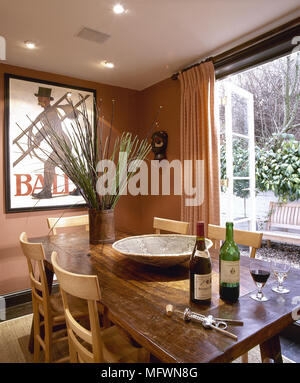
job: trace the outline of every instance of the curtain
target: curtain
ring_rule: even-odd
[[[219,140],[214,119],[214,89],[215,79],[213,63],[210,61],[194,67],[180,74],[179,77],[181,85],[181,125],[180,129],[181,149],[181,160],[183,164],[185,160],[192,160],[193,166],[188,176],[184,167],[184,174],[194,186],[197,175],[199,176],[195,164],[195,160],[203,160],[201,163],[202,169],[201,188],[203,196],[203,202],[198,206],[187,206],[187,195],[182,192],[181,203],[181,219],[190,223],[190,233],[195,234],[197,221],[204,221],[207,231],[207,224],[220,224],[220,205],[219,148]]]

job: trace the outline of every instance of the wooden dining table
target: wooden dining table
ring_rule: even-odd
[[[73,233],[53,235],[30,239],[31,242],[39,242],[43,244],[45,252],[48,283],[51,290],[53,275],[51,256],[53,251],[58,252],[58,264],[69,272],[98,276],[101,292],[101,302],[106,309],[109,320],[126,331],[134,340],[162,362],[205,362],[231,362],[257,345],[260,345],[262,359],[271,358],[276,362],[282,362],[279,333],[294,321],[292,314],[296,308],[295,302],[300,295],[300,270],[292,269],[285,283],[291,291],[287,294],[278,294],[270,290],[276,280],[266,282],[263,292],[270,299],[265,302],[258,302],[250,298],[250,293],[257,290],[249,272],[249,257],[241,256],[240,279],[240,298],[236,304],[226,304],[219,297],[219,269],[218,250],[210,249],[213,266],[213,292],[212,303],[208,306],[194,304],[189,301],[189,271],[187,262],[168,268],[159,268],[138,263],[115,251],[110,244],[100,245],[90,245],[88,231]],[[217,317],[244,321],[244,326],[229,325],[228,330],[237,336],[238,340],[232,339],[211,329],[206,329],[199,323],[184,321],[181,313],[176,312],[170,317],[166,315],[166,304],[172,304],[175,310],[182,312],[188,307],[192,310],[204,314],[211,314]],[[117,238],[123,238],[127,234],[119,233]]]

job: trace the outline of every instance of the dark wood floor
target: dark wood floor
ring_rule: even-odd
[[[297,363],[300,363],[300,324],[294,324],[285,329],[281,334],[280,338],[282,351],[283,355]],[[23,316],[32,313],[32,305],[31,302],[29,302],[15,306],[6,309],[6,320],[7,320]]]

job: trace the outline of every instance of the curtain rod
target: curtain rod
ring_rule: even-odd
[[[210,61],[213,61],[213,57],[208,57],[201,60],[201,61],[190,65],[186,67],[180,71],[172,75],[171,78],[173,80],[177,80],[179,75],[184,72],[198,66],[203,63]]]
[[[199,62],[192,64],[179,71],[171,76],[171,80],[177,80],[179,75],[184,72],[194,67],[196,67],[203,63],[208,61],[212,61],[214,65],[219,64],[224,60],[229,58],[229,57],[244,51],[248,48],[252,47],[256,44],[260,43],[292,28],[299,26],[300,22],[300,17],[294,19],[289,22],[282,25],[262,34],[244,43],[238,45],[234,47],[215,56],[208,57],[204,59]]]

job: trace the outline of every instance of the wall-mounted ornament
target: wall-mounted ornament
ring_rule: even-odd
[[[155,155],[154,160],[159,160],[166,159],[166,152],[168,141],[168,134],[164,131],[158,131],[153,133],[151,145],[152,145],[152,151]]]

